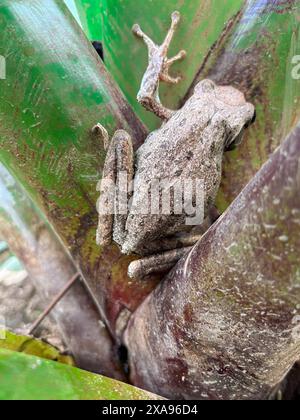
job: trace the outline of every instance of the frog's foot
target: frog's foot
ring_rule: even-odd
[[[210,227],[220,216],[220,214],[214,205],[210,210],[208,217],[205,220],[202,225],[193,227],[190,231],[178,233],[172,236],[168,236],[149,243],[145,249],[141,249],[142,254],[147,256],[133,262],[129,266],[128,273],[131,278],[142,278],[150,274],[167,272],[184,256],[189,252],[192,248],[202,237]]]
[[[176,61],[184,58],[186,54],[185,51],[182,51],[174,57],[170,59],[167,58],[168,51],[177,27],[180,20],[180,14],[177,10],[171,14],[171,26],[163,43],[159,46],[147,35],[142,31],[140,25],[136,24],[133,25],[132,30],[134,34],[142,39],[145,43],[148,48],[149,57],[149,61],[152,60],[155,55],[159,52],[164,61],[170,66],[172,64]]]
[[[170,59],[166,59],[164,62],[163,69],[160,76],[160,80],[161,80],[168,83],[175,84],[179,83],[180,82],[182,78],[180,76],[175,78],[169,75],[169,70],[172,64],[179,60],[181,60],[186,57],[186,51],[182,50],[179,53]]]
[[[134,261],[129,265],[128,272],[129,277],[133,279],[139,279],[143,278],[148,275],[156,273],[161,273],[169,271],[180,259],[186,255],[191,251],[192,247],[185,247],[177,249],[165,252],[161,254],[157,254]]]
[[[160,101],[158,92],[159,86],[159,82],[162,81],[173,84],[178,83],[181,79],[181,77],[173,77],[169,74],[169,70],[172,64],[186,56],[186,52],[182,50],[175,56],[169,59],[167,57],[168,51],[177,26],[180,20],[180,13],[176,11],[171,15],[172,21],[171,26],[163,43],[159,46],[154,43],[141,29],[139,25],[135,24],[133,27],[134,34],[143,39],[148,48],[149,60],[149,64],[143,78],[140,90],[137,97],[138,100],[144,107],[153,112],[163,120],[168,120],[173,115],[174,111],[168,109],[163,106]]]

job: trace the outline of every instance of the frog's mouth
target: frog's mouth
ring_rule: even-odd
[[[256,110],[254,110],[254,114],[251,120],[252,121],[250,121],[245,125],[245,129],[246,129],[256,121],[257,115]]]
[[[225,145],[225,152],[234,150],[235,149],[242,143],[244,135],[246,129],[255,122],[256,118],[256,110],[251,120],[245,124],[245,125],[239,134],[232,140],[228,141]]]
[[[225,145],[225,152],[232,151],[234,150],[242,143],[244,135],[245,129],[244,127],[239,134],[240,135],[236,136],[233,140],[228,141]]]

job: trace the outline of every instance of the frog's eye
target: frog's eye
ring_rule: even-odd
[[[200,95],[202,94],[211,92],[215,90],[216,86],[216,84],[212,81],[208,79],[206,79],[200,82],[196,85],[194,90],[195,94]]]

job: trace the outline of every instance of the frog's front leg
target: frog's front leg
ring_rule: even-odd
[[[126,229],[125,229],[128,212],[128,205],[131,195],[131,185],[134,174],[134,152],[131,138],[127,132],[123,130],[117,130],[108,146],[107,154],[104,165],[100,189],[100,198],[98,204],[99,221],[97,233],[97,244],[101,246],[108,246],[113,240],[120,245],[124,242],[126,234]],[[108,144],[108,135],[106,129],[98,123],[93,129],[103,140],[104,144]]]
[[[181,80],[180,76],[175,78],[169,75],[169,67],[175,62],[185,57],[186,53],[184,50],[180,51],[177,55],[170,59],[167,58],[168,50],[178,24],[180,20],[180,14],[176,11],[171,15],[172,21],[171,26],[165,39],[162,45],[158,46],[143,32],[138,24],[133,25],[133,31],[138,37],[142,38],[148,47],[149,59],[149,64],[143,78],[137,98],[140,103],[147,109],[154,113],[163,120],[167,120],[171,118],[175,111],[168,109],[161,104],[159,97],[159,81],[175,84]]]

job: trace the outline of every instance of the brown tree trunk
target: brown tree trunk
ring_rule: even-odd
[[[181,260],[159,286],[142,304],[131,319],[125,334],[125,341],[129,350],[132,380],[135,385],[148,389],[166,397],[192,399],[266,399],[275,385],[279,383],[300,355],[300,272],[299,268],[300,240],[300,127],[299,125],[241,193],[228,210],[204,236],[185,259]]]

